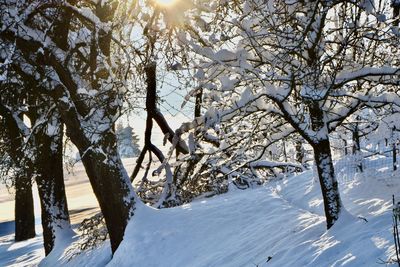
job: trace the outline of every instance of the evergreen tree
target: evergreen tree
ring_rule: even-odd
[[[123,158],[137,157],[140,153],[139,144],[139,137],[133,132],[133,128],[129,126],[125,127],[121,124],[121,123],[117,125],[117,129],[116,131],[117,141],[118,151],[122,159]]]

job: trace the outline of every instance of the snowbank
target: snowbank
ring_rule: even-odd
[[[321,195],[318,183],[314,180],[311,170],[299,175],[272,182],[260,188],[241,191],[236,190],[223,195],[197,201],[180,207],[158,210],[143,205],[139,206],[133,219],[128,225],[124,240],[112,259],[108,243],[97,249],[83,253],[71,259],[71,246],[58,253],[56,257],[42,261],[42,266],[105,266],[143,266],[147,267],[156,266],[380,266],[394,255],[391,212],[391,194],[400,191],[400,178],[392,176],[389,172],[369,172],[364,175],[356,175],[353,179],[339,185],[346,209],[337,223],[330,230],[326,232]],[[0,265],[5,267],[4,262],[0,260]],[[0,256],[7,252],[0,250]]]
[[[303,174],[269,184],[260,189],[233,192],[173,209],[155,210],[143,206],[139,209],[135,218],[128,226],[125,239],[108,266],[283,266],[380,266],[379,259],[386,260],[393,251],[391,229],[390,195],[385,184],[376,185],[379,181],[362,177],[342,186],[345,207],[351,212],[366,219],[361,219],[344,211],[340,219],[331,230],[326,231],[319,186],[314,180],[311,172]],[[375,188],[381,195],[381,199],[376,196],[371,200],[368,194]]]

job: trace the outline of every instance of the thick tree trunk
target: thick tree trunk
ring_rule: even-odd
[[[135,208],[136,196],[126,171],[122,163],[117,150],[117,145],[115,133],[111,127],[106,131],[98,133],[95,140],[89,139],[91,130],[83,128],[76,116],[76,110],[69,106],[62,110],[62,117],[67,127],[67,134],[78,149],[87,174],[94,192],[98,201],[105,220],[110,237],[111,247],[113,253],[115,252],[123,238],[126,226],[129,220],[134,213]]]
[[[332,158],[331,154],[330,145],[329,139],[325,139],[315,144],[313,144],[314,156],[320,184],[324,203],[325,214],[327,222],[327,228],[329,229],[338,220],[342,206],[338,187],[338,183],[335,176]]]
[[[82,104],[81,112],[86,115],[81,115],[77,107],[69,95],[65,95],[64,91],[61,87],[57,87],[53,92],[53,97],[57,101],[62,117],[67,129],[67,134],[78,149],[87,174],[105,219],[110,238],[112,251],[114,253],[122,240],[126,226],[135,209],[136,196],[127,174],[121,162],[120,156],[117,151],[117,144],[114,130],[113,119],[116,115],[116,108],[111,104],[106,107],[110,110],[106,110],[102,106],[96,107],[97,114],[104,114],[103,118],[97,117],[87,118],[83,121],[83,117],[87,115],[87,107],[84,101],[77,100],[77,104]],[[109,98],[109,103],[115,103],[114,92],[108,90]],[[59,99],[67,99],[71,102],[67,103]],[[101,126],[101,130],[97,129]]]
[[[126,226],[135,208],[135,193],[117,152],[113,123],[121,107],[117,98],[118,90],[107,88],[110,84],[109,69],[103,61],[106,60],[111,66],[110,51],[112,32],[94,27],[92,38],[98,38],[98,46],[90,46],[91,50],[89,54],[90,59],[96,59],[89,62],[92,73],[80,70],[72,72],[57,58],[53,52],[46,53],[42,56],[35,56],[37,65],[41,67],[48,65],[52,67],[57,74],[62,84],[58,84],[51,90],[46,91],[54,100],[61,114],[68,131],[68,135],[79,150],[94,192],[99,202],[110,235],[112,251],[114,252],[122,240]],[[49,150],[49,153],[40,152],[41,158],[39,176],[37,180],[42,207],[42,222],[45,230],[46,254],[51,250],[57,230],[69,227],[69,222],[66,202],[62,199],[65,194],[64,185],[60,186],[61,178],[61,171],[55,171],[54,168],[58,168],[59,162],[52,153],[54,147],[45,146],[43,150]],[[61,12],[55,21],[54,32],[48,32],[59,48],[67,48],[68,32],[66,26],[71,27],[69,17]],[[99,1],[93,11],[104,24],[111,22],[119,1]],[[42,45],[34,41],[29,41],[19,38],[18,45],[26,54],[36,54],[36,49]],[[87,82],[92,85],[91,90],[98,90],[98,95],[91,100],[80,96],[77,92],[78,88]],[[48,141],[45,136],[37,143],[42,144]],[[69,3],[73,5],[76,1],[70,0]],[[77,63],[87,64],[77,59]],[[90,115],[94,110],[97,116]],[[94,104],[92,100],[100,101]],[[57,212],[51,213],[51,208]]]
[[[28,162],[24,162],[25,156],[21,149],[25,146],[23,136],[10,110],[0,103],[0,114],[3,118],[3,122],[0,127],[4,127],[3,129],[5,134],[4,136],[9,142],[9,148],[7,152],[10,156],[13,162],[13,165],[19,170],[15,178],[15,241],[20,241],[35,237],[35,224],[34,211],[31,180],[32,176],[32,172],[28,169],[33,166],[26,166]]]
[[[109,70],[103,60],[109,61],[107,65],[112,65],[110,57],[110,47],[112,32],[103,30],[93,29],[93,38],[97,38],[98,47],[88,43],[90,50],[89,55],[90,75],[84,71],[73,73],[61,63],[53,53],[46,53],[42,58],[38,57],[37,63],[41,66],[47,64],[52,67],[60,79],[62,85],[55,86],[52,91],[46,91],[54,100],[61,114],[63,122],[66,126],[68,135],[79,151],[87,173],[105,219],[110,236],[112,251],[116,250],[123,238],[124,232],[129,219],[133,214],[135,207],[135,193],[118,154],[113,126],[113,122],[121,107],[117,98],[117,90],[104,89],[105,83],[109,83]],[[46,228],[51,229],[51,227],[60,228],[64,225],[69,225],[66,209],[66,203],[59,202],[53,195],[62,196],[64,191],[64,187],[55,186],[60,180],[57,175],[49,180],[40,178],[42,202],[42,209],[45,214],[42,221],[52,221],[47,218],[53,218],[51,214],[47,214],[47,208],[57,206],[60,213],[55,216],[60,219],[60,223],[46,225]],[[60,14],[57,19],[52,37],[61,35],[54,39],[58,47],[69,47],[66,43],[68,33],[66,26],[71,27],[68,14]],[[93,11],[104,24],[111,22],[119,1],[99,1]],[[79,87],[77,81],[84,81],[93,86],[89,89],[99,91],[96,99],[88,100],[76,93]],[[32,53],[31,42],[25,42],[21,39],[19,45],[28,53]],[[44,177],[53,173],[44,168]],[[50,243],[53,236],[49,230],[47,239]],[[72,5],[77,1],[69,0]],[[101,101],[95,104],[91,100]],[[94,111],[98,116],[90,115]],[[87,64],[78,60],[77,63]],[[48,166],[54,165],[48,161]],[[46,253],[50,250],[46,247]]]
[[[88,148],[87,151],[80,149],[81,157],[94,192],[96,196],[105,219],[110,238],[112,251],[114,253],[123,239],[126,226],[131,216],[133,216],[135,208],[135,195],[127,173],[123,166],[117,151],[116,142],[114,134],[108,133],[102,137],[98,143],[99,147],[95,149]]]
[[[38,186],[42,215],[41,214],[43,231],[45,254],[48,255],[54,247],[58,238],[62,238],[63,232],[67,232],[71,231],[69,215],[65,190],[63,170],[62,135],[63,130],[61,124],[57,124],[58,130],[52,133],[46,133],[42,132],[37,135],[36,139],[39,145],[37,148],[38,150],[37,167],[37,174],[36,181]]]
[[[16,177],[15,184],[15,237],[15,241],[21,241],[26,240],[35,236],[35,223],[34,208],[32,190],[32,186],[30,176],[24,177],[20,176]]]

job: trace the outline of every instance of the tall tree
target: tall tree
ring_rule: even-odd
[[[63,162],[63,127],[59,113],[55,110],[45,110],[48,108],[45,103],[36,102],[34,106],[45,107],[45,109],[39,108],[28,113],[30,120],[35,123],[36,127],[32,133],[36,146],[36,156],[35,163],[36,177],[41,207],[41,216],[43,232],[45,252],[47,256],[61,239],[65,237],[71,236],[72,232],[69,215],[64,181]],[[44,114],[46,114],[45,120],[47,123],[40,125]],[[35,110],[38,113],[34,114]]]
[[[17,67],[13,69],[9,69],[14,75],[12,80],[17,81],[19,86],[23,90],[18,90],[15,84],[3,82],[4,86],[1,89],[2,97],[0,103],[1,112],[7,123],[5,130],[9,133],[11,144],[9,154],[22,172],[16,172],[27,176],[23,177],[19,176],[15,179],[16,194],[16,238],[20,237],[20,231],[30,231],[30,222],[34,226],[33,203],[31,188],[31,180],[34,176],[38,187],[41,209],[41,213],[45,253],[49,254],[59,239],[63,238],[65,233],[72,234],[71,230],[64,183],[63,166],[63,129],[58,112],[49,98],[38,97],[36,90],[41,90],[35,80]],[[24,214],[23,218],[18,214]],[[29,215],[33,218],[25,218]],[[30,219],[25,221],[20,219]],[[27,192],[31,195],[26,196]]]
[[[210,107],[211,120],[217,125],[223,116],[243,115],[254,109],[267,114],[272,114],[286,121],[289,129],[295,130],[312,146],[323,198],[328,229],[338,220],[342,209],[342,205],[334,170],[330,146],[329,133],[335,130],[345,119],[363,106],[373,106],[391,103],[399,104],[399,97],[395,94],[399,72],[399,60],[392,61],[394,55],[385,54],[381,51],[399,51],[396,32],[385,15],[390,11],[390,1],[381,1],[379,5],[372,5],[369,0],[362,3],[335,1],[298,1],[294,2],[258,1],[236,1],[220,7],[221,12],[216,17],[218,28],[222,30],[219,35],[214,36],[212,49],[202,47],[195,43],[189,42],[193,48],[206,62],[198,66],[204,74],[200,80],[207,89],[206,94],[210,95]],[[231,95],[241,95],[236,98]]]
[[[9,164],[0,167],[7,173],[12,172],[13,176],[12,179],[15,189],[15,240],[18,241],[26,240],[35,236],[35,222],[34,207],[32,191],[32,187],[33,173],[32,166],[28,164],[25,159],[26,155],[24,152],[26,145],[24,140],[25,136],[19,127],[14,117],[15,116],[21,119],[20,115],[13,114],[4,103],[6,92],[0,89],[0,91],[5,93],[0,99],[0,126],[3,130],[0,134],[1,146],[0,150],[1,158],[9,157],[10,159]]]
[[[123,101],[123,82],[117,79],[124,68],[112,54],[112,34],[118,25],[113,25],[115,13],[118,7],[118,1],[104,1],[92,2],[72,1],[2,1],[0,5],[2,10],[0,37],[3,43],[11,44],[24,58],[22,67],[21,60],[7,62],[11,65],[19,65],[20,69],[37,81],[42,81],[44,85],[38,93],[51,98],[66,127],[66,134],[78,149],[83,163],[105,219],[110,236],[112,252],[116,250],[123,238],[124,232],[129,219],[134,214],[136,198],[132,186],[118,154],[114,125],[119,116]],[[33,67],[28,72],[26,65]]]

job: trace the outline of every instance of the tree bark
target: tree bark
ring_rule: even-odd
[[[123,238],[126,226],[135,209],[136,196],[117,151],[117,145],[113,122],[113,118],[117,115],[119,107],[114,104],[118,93],[114,90],[108,90],[102,99],[108,104],[93,107],[88,101],[84,101],[76,95],[77,85],[72,75],[56,62],[52,62],[54,67],[69,94],[64,95],[64,89],[61,89],[62,94],[55,98],[60,109],[63,121],[67,128],[67,134],[78,149],[87,174],[105,219],[110,238],[112,252],[115,252]],[[90,59],[90,82],[92,90],[100,91],[103,82],[107,80],[109,75],[103,63],[98,61],[100,55],[111,65],[110,55],[112,31],[106,33],[100,28],[97,41],[98,46],[91,45],[89,55]],[[105,23],[112,21],[118,2],[112,1],[106,3],[98,2],[93,11],[100,20]],[[91,118],[87,117],[92,107],[103,112],[104,117]],[[63,95],[71,103],[66,105],[59,100]],[[104,129],[97,131],[98,125],[103,125]],[[68,22],[62,19],[63,23]],[[82,118],[86,118],[84,123]]]
[[[313,144],[314,156],[319,179],[321,189],[324,202],[324,207],[327,224],[328,229],[332,227],[334,223],[338,220],[339,216],[342,206],[338,187],[338,183],[335,176],[333,163],[331,154],[330,145],[329,139],[325,139],[315,144]]]
[[[331,228],[338,219],[342,208],[342,205],[339,191],[334,169],[330,145],[328,128],[325,123],[323,110],[320,107],[318,101],[314,101],[309,105],[311,120],[311,125],[313,130],[318,133],[319,137],[311,143],[314,151],[314,158],[317,170],[324,203],[324,207],[327,224],[327,229]]]
[[[56,96],[63,120],[67,128],[67,134],[78,149],[87,174],[105,219],[110,238],[112,252],[115,252],[123,238],[126,226],[135,209],[136,196],[117,151],[117,145],[113,122],[113,118],[117,115],[119,106],[114,105],[118,93],[114,90],[106,90],[104,96],[105,105],[93,106],[88,101],[84,101],[76,95],[77,85],[74,79],[70,73],[56,66],[55,71],[59,74],[64,85],[68,91],[68,95],[62,95],[71,101],[71,105],[60,102],[60,98]],[[102,60],[106,60],[111,66],[111,45],[112,31],[105,32],[101,28],[98,33],[92,32],[97,39],[97,45],[93,45],[94,39],[92,41],[89,54],[90,68],[90,82],[92,90],[100,91],[103,82],[108,80],[109,73],[103,62],[98,62],[102,53]],[[113,19],[118,3],[117,1],[100,2],[95,4],[94,13],[103,23],[110,23]],[[87,117],[92,108],[103,112],[104,118],[91,118]],[[97,131],[98,125],[103,125],[104,129]],[[62,22],[67,23],[68,18],[64,17]],[[82,118],[88,119],[84,123]]]
[[[357,171],[362,172],[363,172],[362,160],[361,155],[360,137],[359,130],[357,123],[357,121],[355,127],[355,128],[351,130],[352,134],[352,139],[353,143],[352,154],[356,156],[357,167]]]
[[[114,253],[123,239],[126,226],[130,218],[133,216],[135,208],[135,194],[132,187],[127,173],[123,166],[118,153],[114,134],[110,132],[103,136],[99,140],[97,149],[77,147],[80,151],[81,158],[84,165],[92,187],[96,196],[105,219],[110,238],[112,252]],[[74,137],[70,139],[74,142]]]
[[[95,141],[90,139],[91,129],[87,129],[81,125],[80,121],[77,117],[77,110],[70,106],[60,105],[63,121],[67,127],[67,135],[79,150],[80,156],[83,163],[94,193],[98,201],[105,220],[110,237],[111,247],[113,253],[115,252],[123,238],[125,229],[129,220],[134,214],[136,199],[136,195],[130,182],[127,172],[123,166],[117,150],[117,143],[115,133],[112,128],[110,128],[101,133],[97,133],[97,137]]]
[[[130,180],[133,182],[137,175],[140,169],[147,151],[150,151],[150,153],[154,153],[161,162],[165,161],[164,160],[164,156],[161,151],[153,144],[151,140],[153,124],[153,118],[162,131],[164,135],[167,135],[167,139],[173,144],[174,132],[162,114],[157,107],[157,78],[156,64],[157,63],[153,62],[148,64],[145,68],[147,89],[146,96],[146,110],[147,114],[146,123],[144,142],[144,146],[141,153],[136,162],[135,168],[130,177]],[[189,152],[187,147],[183,140],[179,139],[176,145],[177,154],[181,153],[188,154]]]
[[[400,18],[399,19],[400,9],[400,2],[397,0],[392,0],[391,2],[391,6],[393,9],[393,26],[399,26],[399,22]]]
[[[32,172],[28,169],[33,166],[27,166],[27,162],[24,162],[25,156],[22,150],[24,146],[24,142],[23,135],[20,131],[11,111],[4,105],[0,102],[0,114],[3,118],[3,122],[1,126],[3,126],[5,135],[4,134],[5,141],[9,141],[9,148],[7,152],[10,156],[12,158],[13,164],[18,170],[15,179],[15,208],[14,212],[15,218],[15,241],[19,241],[26,240],[35,236],[35,222],[31,178],[32,178]]]
[[[355,155],[359,153],[360,151],[360,138],[358,130],[358,127],[354,127],[356,128],[352,130],[352,142],[353,140],[352,154]]]
[[[299,138],[299,140],[295,140],[295,147],[296,155],[295,153],[296,159],[296,161],[303,165],[304,164],[303,160],[304,162],[304,152],[302,144],[302,142]]]
[[[157,77],[156,64],[157,63],[153,62],[148,64],[145,68],[147,88],[146,99],[146,105],[147,115],[150,120],[154,119],[162,131],[164,135],[167,135],[169,141],[173,144],[174,131],[171,129],[166,120],[160,111],[157,107]],[[179,139],[178,143],[176,145],[177,154],[178,153],[188,154],[189,152],[187,147],[183,140]]]
[[[45,253],[47,255],[51,252],[55,245],[58,238],[62,238],[62,231],[71,231],[70,221],[65,190],[63,170],[63,148],[62,144],[63,128],[58,118],[56,118],[58,128],[56,133],[51,134],[41,131],[35,135],[38,152],[36,165],[37,171],[36,181],[38,186],[41,208],[41,213]]]
[[[203,94],[203,90],[204,89],[200,88],[198,93],[196,95],[195,101],[194,118],[200,117],[201,115],[201,110]]]
[[[397,155],[396,150],[397,152],[396,146],[396,142],[397,141],[393,140],[392,149],[392,157],[393,171],[396,171],[397,169]]]
[[[135,208],[135,193],[117,152],[116,140],[114,130],[114,122],[121,108],[118,99],[118,91],[113,89],[105,89],[104,82],[109,83],[109,73],[106,64],[102,64],[104,60],[108,60],[108,65],[112,65],[110,57],[111,48],[110,44],[112,35],[111,31],[98,30],[95,24],[91,36],[98,36],[98,46],[88,46],[93,50],[88,53],[96,61],[90,62],[92,73],[77,69],[73,71],[65,65],[66,61],[62,61],[51,51],[39,42],[20,38],[16,42],[13,34],[9,32],[3,36],[7,38],[11,38],[24,53],[24,57],[29,58],[28,62],[34,61],[35,65],[44,73],[48,71],[43,68],[47,65],[51,67],[58,77],[53,89],[41,91],[46,95],[52,97],[67,128],[67,133],[80,152],[83,163],[105,219],[110,236],[112,251],[115,252],[123,237],[126,225]],[[60,186],[62,169],[54,171],[55,166],[62,166],[58,160],[57,153],[53,154],[52,145],[43,147],[49,154],[40,151],[42,164],[38,164],[39,168],[38,182],[43,214],[42,221],[45,225],[45,242],[47,242],[46,253],[50,251],[57,235],[52,229],[58,230],[69,227],[69,222],[66,202],[61,201],[61,196],[65,195],[64,186]],[[53,37],[59,49],[69,47],[66,43],[69,34],[67,30],[78,25],[71,25],[70,16],[62,11],[55,19],[54,32],[44,31]],[[95,4],[94,12],[103,23],[111,23],[119,1],[101,1]],[[79,95],[77,91],[80,86],[77,81],[85,81],[90,90],[94,90],[99,93],[97,97],[89,100]],[[35,51],[41,46],[45,52],[42,56]],[[43,140],[38,140],[39,145],[47,141],[47,137],[43,135]],[[90,116],[90,111],[96,111],[99,116]],[[76,63],[85,65],[83,61],[77,60]],[[58,212],[50,213],[52,207]],[[74,4],[73,0],[67,2]],[[91,100],[101,101],[95,103]]]
[[[84,122],[82,118],[86,116],[89,108],[84,101],[78,99],[74,102],[69,92],[74,92],[74,84],[70,83],[72,88],[66,95],[63,86],[57,86],[51,92],[51,96],[57,104],[63,122],[66,126],[67,131],[67,135],[78,149],[87,174],[105,219],[110,238],[112,252],[115,252],[123,238],[126,226],[135,209],[136,195],[131,184],[128,176],[123,166],[119,155],[117,151],[117,144],[114,130],[113,119],[116,115],[116,108],[110,104],[105,107],[100,106],[96,107],[99,113],[104,114],[104,117],[87,118]],[[109,91],[107,96],[109,103],[114,103],[115,99],[115,91]],[[56,70],[64,80],[69,74],[61,68]],[[104,126],[102,130],[96,130],[100,125]],[[61,99],[68,99],[67,103]],[[78,110],[77,104],[80,104],[80,109]],[[61,75],[65,73],[65,77]]]
[[[34,208],[32,191],[31,176],[29,175],[26,176],[18,175],[15,181],[15,232],[15,241],[21,241],[26,240],[35,236],[35,223]]]

